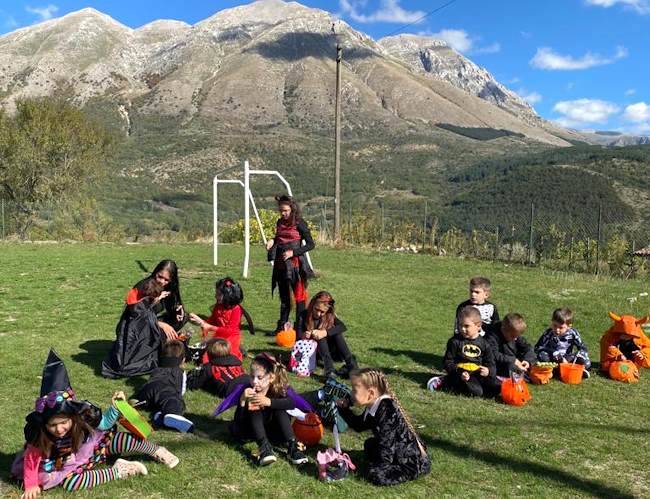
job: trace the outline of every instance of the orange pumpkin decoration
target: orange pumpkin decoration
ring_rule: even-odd
[[[629,383],[637,383],[639,380],[639,370],[637,366],[634,362],[627,360],[623,361],[618,361],[612,362],[609,368],[609,375],[611,379],[618,381]]]
[[[553,367],[545,367],[533,366],[530,371],[530,381],[534,384],[538,385],[543,384],[547,384],[553,375]]]
[[[293,348],[296,341],[296,331],[292,328],[286,329],[279,331],[276,335],[276,344],[282,347],[287,348]]]
[[[316,413],[311,412],[306,414],[305,420],[296,419],[292,425],[293,430],[298,441],[303,442],[307,447],[318,445],[324,434],[324,428],[320,418]]]
[[[522,378],[515,382],[510,377],[501,383],[501,395],[503,402],[509,405],[521,406],[525,404],[531,397],[526,384]]]

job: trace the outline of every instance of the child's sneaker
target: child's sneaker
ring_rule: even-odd
[[[182,433],[190,433],[194,431],[194,426],[193,422],[182,416],[173,414],[166,414],[163,419],[163,423],[165,427],[173,428]]]
[[[164,415],[159,411],[154,414],[153,415],[151,419],[152,424],[157,427],[161,427],[164,426]]]
[[[427,389],[430,391],[438,391],[441,387],[443,385],[445,376],[435,376],[428,380],[427,385]]]
[[[173,468],[179,464],[179,458],[173,454],[168,450],[164,447],[159,447],[156,451],[153,456],[156,461],[163,464],[169,468]]]
[[[294,439],[288,442],[288,456],[292,463],[296,465],[300,465],[308,462],[308,458],[301,450],[297,441]]]
[[[260,466],[265,466],[273,463],[277,461],[277,459],[273,452],[272,446],[268,440],[265,440],[259,445],[258,462]]]
[[[117,479],[122,479],[126,478],[130,476],[139,475],[147,475],[148,473],[146,466],[143,463],[135,461],[130,461],[122,459],[118,459],[115,463],[113,467],[117,474]]]

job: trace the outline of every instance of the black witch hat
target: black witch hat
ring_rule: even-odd
[[[79,414],[83,411],[89,411],[95,417],[99,409],[89,402],[76,400],[74,391],[71,386],[65,364],[54,350],[50,349],[43,371],[40,395],[35,402],[34,410],[26,418],[25,436],[28,442],[34,435],[34,431],[39,429],[38,427],[44,425],[53,416],[57,414]]]

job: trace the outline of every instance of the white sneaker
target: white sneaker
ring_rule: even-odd
[[[435,391],[439,390],[442,385],[444,381],[445,376],[444,375],[442,376],[435,376],[428,380],[427,385],[427,389],[431,391]]]
[[[143,463],[135,461],[130,461],[122,459],[119,459],[115,462],[114,467],[117,473],[119,479],[123,479],[130,476],[139,475],[147,475],[148,473],[147,469]]]
[[[163,419],[163,425],[166,427],[172,428],[182,433],[190,433],[194,431],[194,426],[193,422],[182,416],[173,414],[166,414]]]
[[[165,465],[169,468],[173,468],[179,464],[179,458],[173,454],[168,450],[164,447],[159,447],[153,456],[155,460]]]

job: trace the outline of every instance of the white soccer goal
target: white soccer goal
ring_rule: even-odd
[[[213,179],[213,265],[218,266],[218,184],[240,184],[244,189],[244,235],[245,253],[243,269],[243,278],[249,278],[250,244],[250,207],[252,206],[261,234],[264,246],[267,242],[263,228],[250,186],[250,175],[276,175],[286,187],[288,195],[292,196],[291,186],[287,181],[278,171],[272,170],[251,170],[247,159],[244,163],[244,180],[224,179],[219,179],[217,174]],[[310,256],[306,254],[309,263],[312,267]]]

